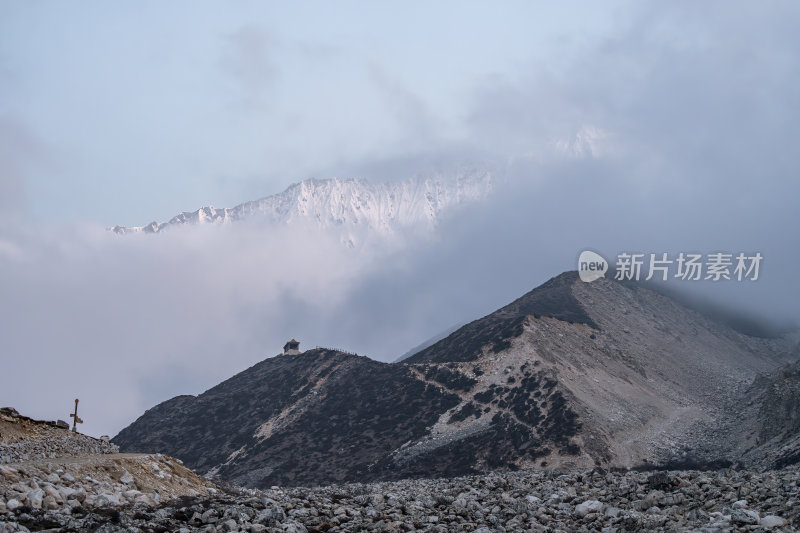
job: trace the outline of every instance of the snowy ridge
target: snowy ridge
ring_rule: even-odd
[[[488,170],[471,168],[464,170],[416,177],[398,182],[373,182],[362,179],[308,179],[290,186],[283,192],[228,208],[204,207],[192,212],[184,212],[165,222],[132,227],[116,226],[108,229],[118,234],[142,232],[157,233],[169,228],[191,224],[221,224],[259,217],[269,224],[289,224],[301,220],[312,221],[321,228],[338,227],[359,227],[390,234],[394,229],[422,223],[434,226],[442,213],[449,209],[484,198],[490,194],[495,184],[494,174]]]

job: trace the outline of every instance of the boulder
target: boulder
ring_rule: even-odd
[[[43,489],[35,489],[28,492],[26,496],[26,504],[33,509],[41,509],[43,503],[44,493]]]
[[[768,515],[761,518],[758,523],[761,527],[769,529],[777,527],[784,527],[787,525],[787,521],[779,516],[772,515]]]
[[[12,512],[22,507],[23,507],[23,503],[22,503],[18,500],[14,498],[10,499],[6,502],[6,507],[8,511],[12,511]]]
[[[748,509],[736,508],[731,513],[731,522],[738,525],[751,525],[759,523],[759,515],[756,511],[746,510]]]
[[[590,513],[600,513],[604,510],[604,505],[602,502],[595,500],[588,500],[584,502],[579,504],[575,508],[575,514],[580,517],[583,517]]]

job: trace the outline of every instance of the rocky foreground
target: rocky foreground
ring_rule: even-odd
[[[20,415],[14,408],[4,407],[0,409],[0,464],[14,463],[50,459],[66,456],[93,455],[113,454],[119,452],[119,447],[105,439],[98,439],[69,431],[67,423],[62,421],[50,422],[36,420]]]
[[[600,470],[586,472],[526,471],[444,479],[339,485],[326,487],[259,490],[230,489],[209,497],[185,497],[165,503],[95,502],[94,506],[82,504],[51,510],[24,505],[0,514],[0,531],[163,531],[244,532],[467,531],[481,533],[523,531],[687,531],[710,532],[747,531],[795,531],[800,519],[798,500],[799,471],[794,468],[764,473],[736,471],[607,472]]]
[[[69,431],[63,423],[38,421],[20,415],[13,408],[1,408],[0,413],[0,531],[40,530],[54,527],[76,531],[89,531],[95,529],[91,522],[68,522],[73,518],[89,510],[100,513],[138,506],[145,509],[155,509],[160,503],[182,497],[206,496],[216,492],[215,485],[187,468],[178,460],[162,454],[119,454],[116,446],[107,441]],[[55,523],[50,516],[59,516]]]

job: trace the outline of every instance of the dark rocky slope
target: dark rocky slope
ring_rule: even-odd
[[[768,374],[760,375],[743,397],[739,411],[739,418],[748,429],[739,448],[743,454],[741,461],[742,466],[764,469],[777,468],[800,464],[800,362],[795,362]]]
[[[205,473],[211,470],[250,485],[268,485],[279,482],[292,484],[355,479],[364,476],[369,466],[382,458],[386,452],[423,435],[440,414],[457,403],[457,397],[417,379],[408,368],[383,364],[369,359],[326,349],[314,349],[297,356],[283,355],[265,360],[197,397],[181,396],[155,406],[113,439],[124,450],[157,449],[174,453],[194,468]],[[246,462],[235,460],[242,452],[247,458]]]
[[[793,359],[787,339],[752,338],[687,308],[668,297],[638,286],[603,279],[589,284],[580,282],[575,273],[565,273],[482,319],[473,322],[400,364],[388,364],[331,350],[319,349],[267,359],[197,397],[180,396],[153,408],[113,439],[125,451],[162,451],[178,457],[197,470],[252,487],[455,475],[525,468],[573,468],[720,464],[777,465],[780,456],[792,457],[781,447],[764,448],[754,437],[746,450],[737,444],[746,440],[759,416],[770,426],[765,414],[776,397],[750,390],[757,375],[767,375]],[[742,412],[743,397],[750,397],[749,412]],[[787,442],[796,432],[771,438]],[[784,398],[789,417],[792,397]]]

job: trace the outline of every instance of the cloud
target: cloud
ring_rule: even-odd
[[[47,158],[47,151],[43,143],[31,132],[29,128],[14,116],[7,114],[0,114],[0,218],[24,211],[27,204],[26,177],[31,168],[46,162]]]
[[[287,338],[298,337],[306,348],[321,345],[358,346],[353,337],[336,334],[348,319],[346,305],[354,286],[406,241],[402,236],[390,241],[375,240],[355,249],[342,246],[338,229],[326,231],[296,221],[290,226],[262,226],[263,222],[242,222],[228,225],[186,227],[155,235],[139,234],[120,236],[96,227],[75,225],[15,231],[0,241],[0,336],[4,344],[3,374],[25,377],[5,382],[0,392],[0,404],[13,405],[30,416],[49,419],[66,417],[73,398],[80,397],[86,423],[82,430],[94,434],[117,432],[151,406],[180,393],[197,394],[263,358],[277,354]],[[375,323],[362,324],[367,330]]]
[[[430,142],[436,130],[433,116],[423,99],[407,87],[399,80],[390,76],[380,65],[371,61],[368,66],[368,71],[371,79],[386,103],[391,114],[399,126],[400,134],[400,142],[407,144],[411,147],[421,147]]]
[[[243,104],[247,108],[264,105],[269,89],[273,86],[278,75],[278,70],[272,58],[272,49],[277,46],[277,42],[273,35],[263,28],[252,25],[245,25],[224,37],[220,61],[220,66],[224,73],[229,76],[235,81]]]
[[[499,154],[519,155],[561,139],[570,139],[587,124],[613,134],[616,148],[651,165],[671,166],[679,160],[693,168],[694,182],[710,183],[728,173],[741,174],[742,162],[752,174],[754,161],[767,152],[786,153],[798,138],[791,117],[797,113],[798,101],[792,90],[800,74],[785,60],[797,44],[797,37],[784,22],[798,9],[790,4],[778,3],[770,11],[702,8],[685,4],[636,8],[638,14],[597,40],[589,43],[575,60],[555,67],[534,65],[520,71],[518,79],[486,79],[475,97],[467,122],[471,137]]]

